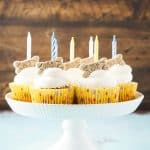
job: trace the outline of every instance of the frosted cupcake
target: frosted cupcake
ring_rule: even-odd
[[[119,95],[119,101],[124,101],[134,99],[136,96],[137,84],[136,82],[132,82],[133,78],[132,72],[132,68],[128,65],[127,65],[123,59],[123,55],[121,54],[119,54],[114,57],[115,58],[109,59],[107,60],[104,66],[104,69],[108,69],[109,70],[111,75],[114,76],[115,80],[116,80],[117,84],[120,88]]]
[[[9,84],[12,94],[12,98],[16,100],[25,101],[31,102],[30,86],[33,84],[33,80],[38,74],[38,70],[35,66],[36,62],[40,61],[38,56],[35,56],[29,60],[22,61],[18,61],[14,62],[14,64],[16,75],[14,78],[14,81]]]
[[[85,64],[93,63],[94,61],[93,57],[88,57],[86,58],[82,58],[84,59],[79,58],[75,58],[74,60],[70,62],[64,63],[64,70],[66,70],[67,77],[70,83],[74,88],[74,102],[77,103],[76,101],[77,99],[76,97],[77,93],[76,95],[77,91],[76,89],[78,86],[79,80],[81,79],[84,73],[84,71],[80,69],[80,65]]]
[[[66,72],[59,68],[47,68],[36,78],[35,78],[33,86],[31,89],[31,95],[33,104],[34,103],[38,103],[55,104],[71,104],[73,103],[74,89],[72,86],[71,87],[68,80],[66,77]]]
[[[120,88],[119,95],[119,100],[121,101],[125,101],[133,99],[136,97],[137,85],[139,85],[135,82],[132,82],[133,78],[132,72],[132,68],[128,65],[125,64],[123,65],[116,64],[109,68],[109,70],[112,76],[114,76],[115,79]]]
[[[114,78],[109,74],[107,70],[96,70],[91,73],[89,77],[80,79],[78,88],[77,89],[77,100],[79,104],[94,104],[111,103],[118,102],[119,91],[119,87],[117,85],[116,87],[116,82]]]
[[[89,64],[94,62],[94,58],[93,57],[89,57],[81,59],[81,58],[78,57],[73,60],[74,61],[67,62],[63,64],[64,68],[64,69],[66,72],[68,78],[70,82],[73,86],[77,86],[75,85],[77,84],[79,79],[83,76],[84,72],[84,71],[80,69],[80,66],[85,64]]]

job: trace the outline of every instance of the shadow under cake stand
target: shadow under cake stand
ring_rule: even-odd
[[[17,101],[11,98],[11,93],[8,93],[5,97],[7,102],[13,111],[20,115],[37,118],[43,118],[47,120],[63,120],[62,125],[64,132],[62,136],[59,141],[47,150],[98,150],[97,144],[93,142],[87,135],[85,131],[86,125],[86,120],[94,119],[109,118],[127,115],[135,111],[141,103],[144,97],[143,93],[137,92],[137,95],[135,99],[123,102],[114,103],[100,104],[72,104],[74,105],[68,104],[70,105],[64,104],[43,104]]]

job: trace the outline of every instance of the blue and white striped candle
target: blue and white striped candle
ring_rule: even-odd
[[[58,45],[56,37],[54,32],[52,33],[51,42],[51,59],[54,60],[58,57]]]
[[[54,57],[53,55],[54,61],[58,56],[58,43],[56,37],[54,39],[54,48],[55,46],[54,51]]]
[[[112,58],[116,56],[117,54],[117,44],[116,35],[113,35],[112,46]]]

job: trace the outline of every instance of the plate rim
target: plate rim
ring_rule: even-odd
[[[5,99],[7,102],[7,103],[11,101],[17,103],[29,105],[33,104],[36,105],[40,105],[55,106],[66,106],[70,107],[68,106],[76,107],[81,106],[79,107],[84,106],[98,106],[102,105],[100,106],[112,105],[121,104],[125,104],[137,101],[142,101],[144,99],[144,95],[140,92],[137,91],[137,97],[134,99],[126,101],[120,102],[110,103],[96,104],[46,104],[42,103],[44,104],[40,103],[34,103],[22,101],[17,100],[13,99],[10,97],[11,93],[12,92],[10,92],[5,95]]]

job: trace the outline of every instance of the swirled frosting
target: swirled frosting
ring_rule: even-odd
[[[97,70],[93,72],[92,72],[90,76],[88,78],[84,78],[80,79],[79,84],[79,85],[83,87],[94,88],[98,88],[103,87],[101,88],[106,87],[115,87],[116,85],[116,81],[109,73],[109,71],[105,70]]]
[[[38,69],[35,67],[27,67],[29,68],[25,68],[14,77],[14,82],[18,84],[23,84],[32,85],[33,83],[33,79],[37,77],[38,73]]]
[[[116,64],[118,65],[114,65],[111,67],[109,69],[111,75],[114,76],[115,80],[116,78],[117,84],[123,83],[127,83],[131,81],[132,81],[133,77],[132,72],[132,68],[128,65],[122,65]]]
[[[78,84],[78,81],[82,78],[83,72],[83,71],[78,68],[71,68],[67,70],[66,71],[67,77],[70,82],[70,83],[74,84]]]
[[[112,87],[116,86],[116,81],[114,77],[112,76],[111,75],[108,70],[97,70],[93,72],[92,72],[90,76],[91,77],[95,78],[98,82],[100,87]]]
[[[78,86],[82,87],[93,88],[98,88],[99,87],[99,83],[98,82],[95,78],[89,77],[87,78],[80,78],[78,81]]]
[[[64,87],[69,85],[69,82],[66,76],[65,70],[64,72],[62,69],[58,68],[46,68],[48,69],[44,70],[44,72],[36,78],[35,77],[34,83],[34,87],[41,88],[59,88]]]

